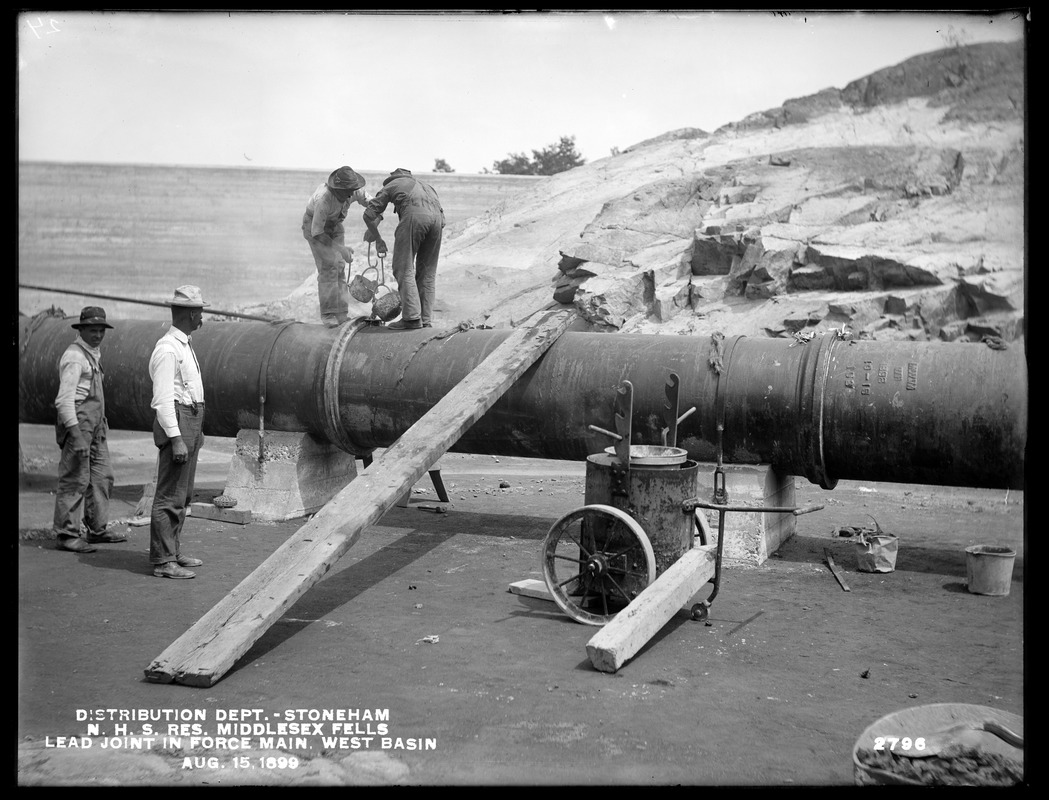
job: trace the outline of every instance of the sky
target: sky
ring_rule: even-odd
[[[1021,12],[965,13],[755,11],[487,13],[403,12],[23,12],[18,16],[17,95],[19,160],[257,167],[327,170],[345,164],[362,171],[431,171],[439,158],[458,173],[480,173],[513,153],[527,156],[572,136],[578,153],[589,162],[672,130],[689,127],[708,131],[826,88],[836,88],[913,56],[952,45],[1023,39],[1026,28]]]

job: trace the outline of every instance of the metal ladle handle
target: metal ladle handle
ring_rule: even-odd
[[[612,438],[613,440],[618,441],[622,440],[623,438],[620,434],[601,428],[595,425],[589,425],[588,428],[593,431],[603,434]]]

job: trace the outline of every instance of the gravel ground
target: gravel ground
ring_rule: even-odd
[[[862,730],[886,713],[930,703],[978,703],[1022,715],[1024,703],[1023,637],[1024,493],[844,482],[830,493],[798,480],[798,504],[825,503],[825,510],[798,518],[798,533],[761,567],[727,566],[708,623],[692,621],[683,610],[614,675],[593,670],[584,647],[597,629],[572,622],[551,603],[509,593],[509,583],[540,576],[541,539],[560,515],[583,504],[582,464],[449,454],[440,463],[451,501],[446,515],[424,512],[437,499],[426,478],[415,487],[409,508],[393,508],[210,689],[145,682],[144,667],[247,576],[297,528],[296,523],[238,525],[190,518],[184,534],[185,551],[206,561],[192,582],[153,579],[147,564],[148,527],[128,527],[130,541],[85,555],[56,551],[48,534],[57,450],[46,426],[21,425],[20,443],[30,469],[19,493],[19,672],[17,781],[21,785],[845,785],[853,783],[852,748]],[[356,716],[357,747],[350,736],[246,737],[243,750],[218,747],[218,722],[236,709],[252,709],[251,724],[333,709]],[[1017,550],[1010,595],[992,598],[967,592],[964,547],[976,543],[1008,544]],[[153,466],[147,434],[116,432],[111,446],[118,464],[113,516],[130,515]],[[895,572],[857,573],[854,543],[834,534],[842,526],[870,526],[870,515],[901,540]],[[210,440],[198,478],[198,500],[221,493],[233,440]],[[161,734],[147,744],[142,723],[108,718],[98,708],[203,715],[202,721],[152,723]],[[844,592],[823,562],[825,548],[835,556],[852,591]]]

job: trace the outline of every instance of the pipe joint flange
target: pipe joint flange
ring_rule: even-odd
[[[365,458],[370,456],[374,449],[357,444],[343,425],[339,411],[339,378],[344,355],[351,339],[362,329],[369,325],[368,318],[358,317],[339,326],[337,335],[329,352],[325,367],[323,382],[323,417],[326,436],[330,441],[341,449],[355,456]]]
[[[828,474],[824,452],[825,405],[829,374],[837,341],[836,336],[824,334],[821,338],[811,361],[811,371],[806,370],[805,385],[809,387],[810,395],[802,401],[808,405],[809,419],[807,450],[810,471],[806,478],[824,489],[832,490],[839,482]]]

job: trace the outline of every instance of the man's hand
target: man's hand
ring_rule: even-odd
[[[377,238],[377,234],[370,229],[366,229],[363,237],[363,241],[367,243],[375,242]]]
[[[89,442],[82,434],[79,427],[72,427],[68,429],[69,435],[72,439],[73,448],[74,452],[78,457],[83,458],[88,456],[90,448]]]
[[[337,248],[342,256],[346,263],[352,263],[353,259],[353,249],[346,246],[341,246],[337,245]]]
[[[376,252],[379,257],[385,257],[388,251],[387,246],[384,240],[380,236],[376,241]]]
[[[178,436],[171,438],[172,448],[172,454],[173,462],[177,464],[183,464],[187,462],[188,458],[188,449],[182,437]]]

